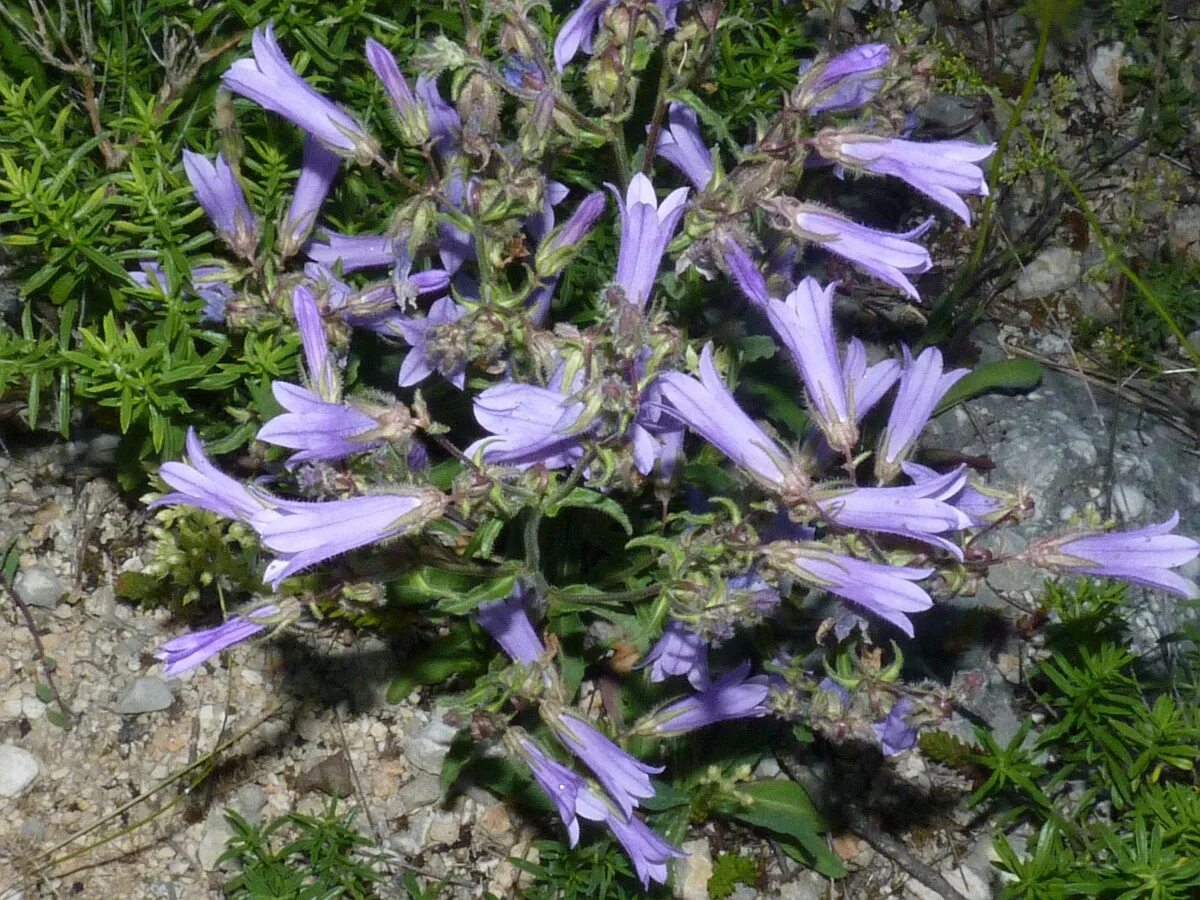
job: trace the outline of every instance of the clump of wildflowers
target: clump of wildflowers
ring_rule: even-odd
[[[627,129],[651,52],[682,58],[687,41],[711,41],[720,24],[702,4],[582,0],[551,40],[513,3],[494,16],[497,53],[437,40],[414,60],[397,60],[381,42],[367,40],[364,63],[379,80],[403,147],[427,169],[399,168],[358,117],[312,89],[290,64],[270,26],[253,34],[252,55],[231,65],[224,84],[306,132],[298,181],[272,247],[226,158],[184,157],[198,201],[236,259],[192,271],[192,287],[230,327],[282,311],[304,349],[299,381],[272,384],[282,412],[260,425],[258,441],[292,452],[264,480],[236,480],[208,459],[198,435],[188,434],[186,462],[167,462],[159,475],[171,490],[153,502],[196,506],[249,526],[269,553],[262,576],[273,592],[294,592],[292,579],[333,558],[398,543],[388,562],[423,586],[430,571],[478,579],[475,588],[419,595],[446,616],[470,614],[512,661],[485,674],[464,701],[552,801],[574,846],[583,820],[608,829],[626,851],[641,883],[664,882],[679,848],[643,816],[666,763],[634,755],[626,739],[636,734],[658,746],[720,723],[774,715],[805,720],[835,739],[862,738],[889,755],[907,752],[941,709],[899,683],[899,655],[885,666],[875,644],[883,636],[913,636],[944,596],[998,562],[984,545],[991,530],[1019,520],[1028,506],[958,467],[941,472],[921,462],[921,432],[965,369],[950,368],[937,349],[895,348],[870,364],[864,343],[838,333],[835,299],[843,284],[801,266],[803,248],[815,247],[898,291],[897,302],[920,301],[919,277],[934,265],[924,239],[937,220],[864,223],[809,195],[804,175],[816,165],[899,180],[969,224],[968,198],[986,195],[987,143],[909,141],[871,111],[908,77],[886,46],[874,44],[797,63],[797,83],[737,161],[707,142],[697,109],[679,101],[692,71],[665,69],[652,120]],[[1178,516],[1159,525],[1117,533],[1086,532],[1034,540],[1022,558],[1055,572],[1117,577],[1194,598],[1196,584],[1174,571],[1200,555],[1198,542],[1173,534]],[[720,328],[680,319],[677,276],[693,268],[708,280],[707,292],[733,294],[720,272],[750,301],[743,326],[784,351],[772,360],[804,402],[807,426],[762,419],[741,392],[739,365]],[[570,618],[576,628],[604,621],[623,636],[585,660],[674,693],[626,727],[612,697],[605,712],[580,705],[556,629]],[[332,229],[321,213],[346,166],[367,166],[394,185],[396,200],[386,232],[347,234]],[[276,597],[218,627],[170,641],[159,654],[174,675],[298,615]],[[611,518],[629,538],[618,565],[543,554],[545,541],[573,538],[570,509]],[[384,393],[363,388],[346,349],[356,328],[404,353]],[[594,231],[618,235],[598,291],[585,297],[569,274]],[[728,645],[762,624],[759,658],[729,657]],[[567,92],[561,72],[582,65],[592,106]],[[570,182],[572,152],[605,167],[584,185]],[[837,662],[836,679],[801,661],[816,653]],[[148,261],[131,278],[163,287],[162,271]],[[784,633],[783,620],[810,622],[812,634]],[[624,147],[625,133],[646,134],[641,148]],[[587,157],[601,143],[615,153]]]

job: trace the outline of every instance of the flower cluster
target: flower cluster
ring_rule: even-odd
[[[273,231],[246,200],[237,159],[186,154],[183,163],[199,203],[232,257],[192,270],[190,288],[231,330],[282,319],[300,335],[300,377],[271,385],[280,411],[262,423],[256,438],[278,462],[267,479],[246,483],[220,471],[191,432],[185,461],[164,464],[159,504],[187,504],[247,525],[270,554],[263,580],[276,592],[299,592],[297,577],[329,559],[391,541],[404,543],[398,576],[442,568],[479,577],[478,590],[421,595],[474,618],[514,663],[485,675],[475,696],[510,752],[554,803],[574,845],[582,819],[608,829],[628,854],[642,883],[665,882],[677,849],[641,813],[665,767],[636,758],[621,743],[634,735],[663,742],[723,722],[779,715],[846,723],[857,687],[871,695],[858,735],[891,756],[914,746],[916,728],[936,720],[869,651],[881,634],[913,636],[940,599],[1000,561],[983,551],[989,533],[1028,511],[1023,499],[984,484],[964,465],[938,470],[921,462],[921,433],[967,370],[953,367],[937,349],[873,348],[838,333],[837,291],[854,285],[803,266],[803,250],[897,289],[896,302],[920,301],[918,277],[934,264],[922,241],[937,219],[877,228],[812,199],[802,174],[817,169],[900,181],[966,224],[969,198],[985,195],[990,143],[910,140],[873,111],[906,76],[883,44],[797,62],[797,84],[738,160],[706,142],[698,111],[662,91],[639,153],[618,152],[616,166],[585,186],[565,183],[569,155],[625,138],[617,124],[632,116],[645,54],[630,49],[638,41],[695,60],[720,26],[692,3],[584,0],[551,42],[511,9],[498,36],[501,60],[439,40],[411,83],[384,44],[369,39],[364,50],[400,142],[429,168],[421,178],[390,160],[371,124],[314,90],[292,67],[270,26],[253,33],[252,55],[231,65],[224,86],[301,128],[306,138],[292,202]],[[1116,577],[1194,598],[1197,586],[1175,570],[1200,555],[1200,543],[1172,533],[1177,521],[1119,533],[1083,532],[1033,541],[1021,558],[1054,572]],[[574,704],[577,682],[565,676],[555,624],[564,616],[622,623],[654,691],[689,685],[625,726]],[[744,326],[775,347],[776,375],[804,399],[805,427],[764,420],[737,383],[740,360],[721,329],[689,336],[678,317],[679,274],[692,270],[709,280],[709,294],[745,295]],[[544,523],[578,509],[612,518],[631,535],[629,564],[589,570],[591,559],[544,563]],[[160,651],[171,676],[299,615],[293,601],[276,597],[216,628],[173,640]],[[387,230],[339,233],[322,218],[344,166],[362,166],[396,187]],[[362,388],[347,352],[355,328],[404,350],[389,393]],[[739,650],[739,636],[774,617],[815,624],[801,655],[792,636],[761,660]],[[596,229],[616,230],[616,247],[594,292],[565,277]],[[797,661],[815,650],[865,663],[830,682]],[[579,54],[597,115],[587,115],[563,85]],[[149,259],[131,278],[165,291],[164,273]],[[588,543],[566,527],[555,538]]]

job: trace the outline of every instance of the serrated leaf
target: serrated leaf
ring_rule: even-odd
[[[1040,382],[1044,373],[1043,367],[1035,361],[1021,358],[1013,358],[982,364],[957,382],[943,398],[935,412],[935,416],[965,401],[991,392],[1024,393],[1033,390]]]

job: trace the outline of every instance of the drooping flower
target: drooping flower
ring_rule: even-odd
[[[844,528],[893,534],[933,545],[944,549],[961,559],[962,549],[942,535],[971,527],[971,518],[947,501],[962,492],[966,482],[965,465],[958,469],[919,484],[892,487],[832,489],[817,490],[814,502],[830,522]]]
[[[230,519],[248,521],[257,513],[264,509],[264,503],[239,482],[218,470],[207,457],[194,428],[189,428],[186,439],[187,462],[166,462],[159,468],[159,477],[174,490],[151,502],[151,508],[167,505],[184,504],[211,511]]]
[[[1011,509],[1013,503],[1004,501],[998,494],[981,490],[968,480],[960,492],[946,497],[945,500],[970,518],[974,526],[981,527],[992,521],[999,515]],[[901,465],[903,472],[917,485],[939,478],[942,474],[931,468],[911,461],[904,461]]]
[[[875,462],[875,474],[882,484],[891,481],[901,470],[901,464],[912,450],[938,404],[949,390],[970,372],[967,368],[944,372],[941,352],[935,348],[927,348],[914,361],[906,346],[904,352],[904,364],[897,393]]]
[[[667,736],[678,735],[719,722],[752,717],[762,717],[769,712],[766,701],[771,689],[767,676],[761,675],[747,678],[751,664],[747,661],[689,697],[672,703],[648,716],[634,728],[638,733],[655,734]]]
[[[468,310],[447,296],[433,303],[427,316],[418,318],[399,318],[395,324],[411,347],[400,369],[398,383],[401,388],[418,384],[435,371],[460,390],[464,388],[467,361],[466,347],[451,346],[438,338],[443,328],[463,318]]]
[[[884,82],[882,70],[890,61],[890,50],[885,44],[869,44],[853,48],[822,62],[808,62],[802,66],[800,80],[792,95],[792,104],[812,115],[827,112],[854,109],[871,101],[878,93]]]
[[[190,633],[168,641],[153,655],[165,664],[164,677],[171,678],[197,667],[229,647],[242,642],[264,631],[268,627],[262,620],[267,620],[279,614],[279,606],[266,605],[243,616],[236,616],[219,626]]]
[[[907,232],[895,233],[881,231],[853,221],[837,213],[814,204],[800,203],[787,198],[771,198],[760,202],[760,206],[777,216],[782,226],[804,240],[815,242],[824,249],[840,256],[859,266],[871,275],[904,291],[913,299],[919,301],[919,294],[907,275],[925,273],[933,266],[927,249],[911,240],[924,234],[932,224],[932,219]]]
[[[250,519],[250,523],[264,543],[278,557],[267,566],[263,580],[277,590],[284,579],[320,562],[349,551],[413,531],[439,515],[445,504],[445,496],[431,488],[413,488],[408,490],[322,502],[295,501],[272,498],[270,506],[259,510]]]
[[[654,767],[643,763],[619,747],[576,714],[559,708],[555,705],[544,702],[541,707],[543,718],[561,742],[590,769],[624,817],[628,819],[640,800],[655,796],[648,776],[664,771],[663,767]]]
[[[914,583],[934,574],[935,569],[893,566],[865,561],[833,552],[820,543],[780,542],[766,546],[765,557],[776,567],[815,587],[824,589],[893,624],[911,638],[915,632],[907,614],[925,611],[933,607],[933,601],[926,592]]]
[[[251,211],[241,186],[223,154],[218,154],[214,163],[201,154],[183,150],[184,169],[198,201],[222,238],[239,253],[248,257],[253,256],[259,233],[258,220]]]
[[[655,382],[665,404],[674,416],[724,453],[728,458],[766,484],[780,488],[786,481],[785,462],[787,458],[783,450],[739,407],[718,373],[712,358],[712,346],[709,342],[701,353],[698,379],[676,372],[663,373]]]
[[[370,142],[365,131],[357,121],[340,107],[316,91],[294,70],[275,39],[272,25],[268,24],[264,30],[254,30],[252,38],[253,57],[236,60],[223,76],[222,85],[231,91],[249,98],[263,107],[284,117],[332,149],[353,155]]]
[[[858,440],[857,417],[855,413],[853,395],[848,392],[833,327],[832,311],[835,283],[823,289],[814,278],[805,278],[785,301],[771,300],[766,305],[768,317],[775,331],[789,351],[804,381],[809,399],[809,409],[832,448],[844,454],[850,453]]]
[[[1041,538],[1031,543],[1022,555],[1035,565],[1060,572],[1116,579],[1166,591],[1190,600],[1200,598],[1200,589],[1194,581],[1179,574],[1173,570],[1185,565],[1200,555],[1200,543],[1188,537],[1171,533],[1179,524],[1179,514],[1176,510],[1170,518],[1161,523],[1127,531],[1109,532],[1088,532]]]
[[[913,702],[908,696],[899,697],[883,722],[873,724],[872,728],[880,742],[884,756],[894,756],[915,746],[917,742],[917,730],[907,723],[907,717],[916,709]]]
[[[625,199],[613,185],[607,185],[616,197],[620,211],[621,229],[618,262],[614,281],[623,288],[627,300],[639,307],[643,306],[649,297],[660,268],[663,255],[674,234],[685,209],[689,189],[679,187],[659,203],[650,180],[640,172],[632,178]]]
[[[659,133],[655,152],[673,165],[688,178],[698,192],[705,190],[711,181],[714,173],[712,151],[705,144],[700,131],[697,113],[691,106],[681,102],[672,102],[669,107],[666,127]]]
[[[984,174],[978,163],[988,158],[995,151],[995,145],[953,140],[922,142],[827,130],[814,138],[814,145],[821,155],[844,166],[876,174],[897,177],[951,211],[970,226],[970,211],[961,196],[987,196],[988,188]]]
[[[256,434],[257,440],[298,451],[288,458],[285,465],[290,469],[303,462],[341,459],[382,445],[382,439],[363,437],[379,429],[379,422],[352,405],[327,401],[306,388],[285,382],[275,381],[272,386],[273,396],[287,412],[273,417]]]
[[[660,682],[671,676],[685,675],[694,688],[703,691],[710,683],[707,660],[708,647],[702,638],[677,620],[671,619],[658,641],[639,664],[638,668],[649,666],[649,678],[651,682]]]
[[[556,68],[561,73],[581,47],[587,54],[592,52],[594,33],[601,17],[611,0],[583,0],[576,10],[565,20],[556,37],[554,45],[554,56]]]
[[[305,141],[300,173],[295,186],[292,200],[285,220],[279,250],[284,257],[290,257],[304,245],[316,224],[316,219],[338,173],[341,161],[339,156],[310,135]]]
[[[519,729],[513,729],[505,735],[505,741],[527,764],[535,780],[544,792],[554,803],[568,833],[570,847],[576,846],[579,838],[579,817],[602,823],[612,814],[608,804],[594,794],[585,779],[547,754]]]
[[[533,666],[546,654],[546,648],[534,629],[526,610],[527,590],[519,584],[508,598],[485,603],[476,610],[476,618],[481,627],[488,631],[509,657],[525,666]]]
[[[324,230],[324,240],[312,242],[306,250],[309,259],[331,268],[340,262],[342,272],[347,274],[361,269],[395,265],[399,257],[394,239],[388,235],[348,235]]]
[[[552,469],[571,466],[584,456],[579,435],[575,428],[584,410],[583,404],[568,397],[558,390],[514,382],[502,382],[478,394],[474,402],[475,419],[492,435],[476,441],[465,449],[464,453],[470,456],[481,450],[484,462],[520,467],[540,464]]]
[[[673,858],[683,858],[688,854],[671,844],[650,828],[639,817],[630,815],[626,820],[611,811],[604,820],[633,863],[635,871],[644,888],[648,889],[651,881],[664,885],[668,880],[667,863]]]

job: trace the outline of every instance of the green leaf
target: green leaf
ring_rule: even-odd
[[[37,699],[46,704],[53,703],[56,699],[53,691],[49,685],[43,682],[39,682],[35,689],[35,695]]]
[[[399,703],[417,687],[422,685],[441,684],[455,675],[474,676],[483,671],[488,652],[481,647],[470,624],[463,620],[448,634],[412,659],[401,674],[394,678],[388,687],[386,696],[389,703]]]
[[[517,580],[516,575],[504,575],[486,581],[465,594],[444,598],[438,604],[438,609],[449,614],[464,615],[472,612],[484,603],[510,596],[515,588]]]
[[[590,509],[604,514],[618,522],[629,536],[634,532],[633,526],[621,505],[611,498],[590,489],[576,487],[565,498],[547,507],[545,513],[547,517],[554,518],[563,508],[572,507]]]
[[[840,877],[845,874],[841,861],[829,850],[820,834],[827,830],[827,824],[813,805],[804,788],[796,782],[784,778],[754,782],[737,786],[730,798],[731,803],[725,813],[744,822],[793,838],[819,871],[831,877]]]
[[[1014,358],[982,364],[956,383],[944,397],[937,408],[935,416],[965,401],[991,392],[1014,393],[1024,393],[1033,390],[1040,382],[1043,376],[1043,367],[1032,359]]]

